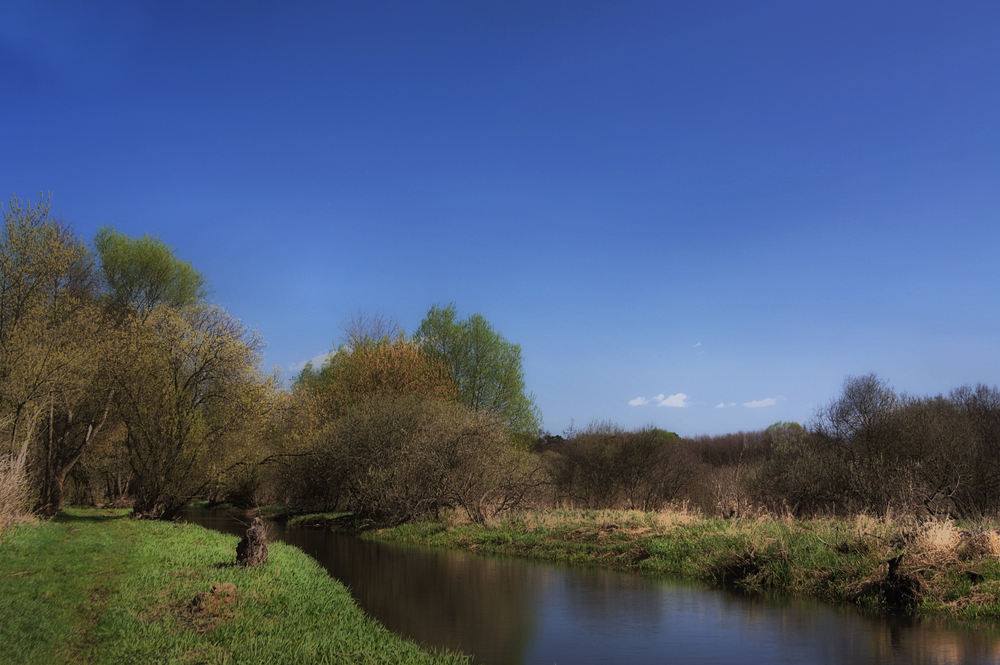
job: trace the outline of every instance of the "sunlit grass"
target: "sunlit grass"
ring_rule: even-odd
[[[279,543],[270,543],[270,563],[251,570],[232,566],[237,539],[193,525],[132,520],[123,515],[128,511],[70,510],[51,522],[15,527],[0,547],[0,662],[22,665],[65,663],[458,663],[459,656],[428,653],[409,641],[394,635],[359,610],[344,587],[301,551]]]

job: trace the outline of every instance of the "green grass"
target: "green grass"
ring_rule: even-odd
[[[441,522],[423,522],[367,532],[366,537],[381,540],[627,570],[699,580],[713,586],[736,588],[751,592],[765,592],[816,597],[827,601],[852,603],[876,613],[899,612],[950,617],[968,621],[1000,621],[1000,538],[993,525],[972,525],[971,531],[986,540],[971,547],[968,534],[951,522],[923,525],[871,518],[799,520],[770,518],[725,520],[678,512],[598,511],[553,510],[516,515],[487,526]],[[903,554],[898,576],[888,576],[888,558]]]
[[[461,656],[428,652],[385,629],[357,608],[346,589],[303,552],[280,543],[270,543],[270,563],[252,570],[234,566],[236,538],[191,525],[134,520],[125,516],[126,511],[70,509],[48,523],[18,526],[5,535],[0,552],[0,663],[50,665],[60,663],[295,663],[462,663]]]
[[[258,515],[265,519],[287,524],[291,526],[320,527],[327,527],[337,530],[357,530],[358,526],[353,520],[353,513],[340,511],[334,512],[304,512],[299,509],[284,505],[275,504],[257,506],[251,509]],[[247,510],[225,502],[220,503],[202,499],[191,501],[190,507],[202,509],[225,510]],[[363,526],[371,525],[367,521]]]
[[[325,512],[321,513],[305,513],[287,517],[287,525],[292,526],[321,527],[348,523],[353,524],[353,513],[349,512]]]

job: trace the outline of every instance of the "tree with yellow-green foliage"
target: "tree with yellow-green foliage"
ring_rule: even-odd
[[[533,441],[539,429],[541,415],[532,395],[526,391],[520,345],[511,342],[504,337],[480,314],[474,314],[463,320],[458,319],[454,303],[444,307],[436,305],[429,310],[414,335],[414,339],[424,351],[447,366],[455,385],[459,402],[478,412],[489,412],[498,416],[515,436],[524,442]]]
[[[0,231],[0,426],[3,432],[6,482],[27,485],[29,476],[45,480],[44,462],[60,463],[45,456],[35,454],[43,421],[54,418],[58,399],[77,380],[91,350],[81,343],[93,321],[92,306],[95,282],[91,257],[86,247],[67,226],[53,216],[47,198],[33,204],[14,198],[2,209],[3,225]],[[22,493],[22,500],[31,501],[31,495]]]
[[[260,340],[220,308],[200,305],[179,309],[158,305],[143,318],[134,315],[124,322],[112,343],[119,353],[109,364],[115,408],[126,429],[125,444],[134,481],[132,489],[136,516],[169,519],[217,475],[236,460],[243,451],[236,449],[240,433],[256,423],[266,409],[274,382],[261,374],[259,367]]]
[[[430,399],[449,400],[456,398],[456,394],[446,365],[403,337],[392,339],[357,341],[353,347],[342,347],[318,370],[308,366],[300,375],[297,386],[311,391],[328,419],[339,417],[350,405],[378,395],[415,395]]]
[[[184,307],[203,301],[206,295],[205,278],[188,263],[177,257],[171,248],[158,239],[145,235],[140,238],[131,238],[111,227],[102,227],[94,240],[105,285],[105,297],[114,307],[147,316],[156,306]]]

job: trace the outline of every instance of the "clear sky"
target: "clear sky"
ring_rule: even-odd
[[[778,420],[808,421],[850,375],[875,371],[903,392],[940,393],[966,382],[1000,382],[1000,4],[993,2],[354,2],[8,2],[0,10],[0,195],[30,198],[51,190],[55,209],[87,239],[104,223],[133,235],[156,234],[208,276],[214,298],[266,339],[265,363],[290,371],[330,348],[351,311],[383,311],[412,332],[431,304],[454,301],[462,313],[480,312],[523,350],[527,381],[552,432],[606,418],[630,427],[652,424],[687,434],[757,428]]]

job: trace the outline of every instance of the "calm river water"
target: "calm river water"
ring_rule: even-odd
[[[472,654],[476,662],[488,665],[685,664],[761,663],[782,664],[931,664],[935,665],[1000,664],[1000,629],[958,629],[939,622],[869,618],[848,607],[832,607],[808,600],[778,600],[754,598],[633,574],[574,568],[518,560],[376,543],[318,529],[290,528],[270,522],[269,536],[303,549],[349,588],[358,605],[393,631],[429,647],[446,648]],[[239,534],[245,529],[238,516],[220,511],[190,510],[184,519],[224,532]]]

